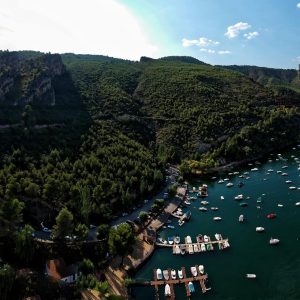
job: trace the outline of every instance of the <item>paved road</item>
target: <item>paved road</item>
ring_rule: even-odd
[[[159,193],[154,196],[146,203],[142,206],[143,207],[138,208],[128,215],[123,217],[120,217],[112,222],[111,223],[110,225],[113,226],[118,225],[127,221],[128,220],[133,221],[138,217],[140,212],[143,211],[150,211],[151,207],[155,200],[156,199],[163,199],[163,195],[168,191],[168,187],[173,184],[176,183],[176,177],[178,174],[176,169],[170,166],[167,170],[167,175],[166,184]]]

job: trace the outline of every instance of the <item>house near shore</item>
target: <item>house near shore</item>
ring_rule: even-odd
[[[57,281],[61,283],[65,283],[70,284],[76,282],[79,275],[78,270],[78,266],[77,264],[73,264],[68,266],[66,264],[62,258],[56,258],[58,259],[47,260],[46,265],[45,274],[51,279],[55,281]]]

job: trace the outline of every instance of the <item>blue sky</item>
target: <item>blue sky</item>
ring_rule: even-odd
[[[141,56],[160,57],[170,55],[185,55],[192,56],[211,64],[243,64],[287,68],[296,68],[300,60],[300,0],[71,0],[0,0],[0,49],[19,50],[36,50],[55,53],[71,52],[76,53],[101,54],[134,60],[139,60]]]
[[[150,0],[121,0],[139,19],[150,38],[157,46],[159,56],[170,55],[190,55],[212,64],[244,64],[288,68],[295,68],[300,60],[300,10],[297,6],[300,0],[219,0]],[[218,43],[205,45],[205,40],[197,44],[191,42],[189,46],[183,47],[181,39],[198,40],[202,37]],[[225,35],[229,26],[240,24],[230,30],[231,35]]]

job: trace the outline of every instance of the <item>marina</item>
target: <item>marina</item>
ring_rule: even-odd
[[[262,288],[267,299],[275,299],[279,297],[286,299],[300,299],[300,289],[297,283],[300,270],[299,250],[300,244],[299,230],[300,226],[300,200],[299,162],[289,158],[290,153],[300,158],[300,150],[295,150],[287,153],[282,153],[282,157],[288,160],[277,160],[277,155],[270,156],[271,162],[267,160],[257,167],[257,171],[250,172],[250,166],[238,169],[239,175],[231,175],[223,174],[212,181],[203,178],[190,182],[188,189],[188,198],[197,195],[198,189],[192,190],[192,186],[199,187],[204,181],[207,185],[209,195],[204,200],[210,203],[205,206],[208,210],[204,212],[199,211],[203,199],[190,200],[191,204],[187,208],[182,207],[182,214],[187,210],[191,211],[191,219],[182,226],[178,226],[178,218],[170,218],[175,229],[167,228],[159,232],[160,237],[166,240],[170,236],[180,236],[180,243],[159,247],[143,268],[137,273],[135,279],[153,280],[153,269],[166,269],[170,266],[177,270],[184,266],[192,266],[203,262],[213,284],[213,288],[210,292],[203,295],[198,283],[194,283],[195,289],[192,298],[210,300],[225,299],[242,300],[251,300],[261,298]],[[194,244],[198,244],[196,238],[200,231],[211,237],[214,251],[198,252],[199,246],[195,249]],[[150,300],[154,299],[154,290],[149,287],[143,287],[135,289],[136,299]],[[218,251],[218,245],[215,235],[217,231],[224,237],[229,237],[230,248],[225,251]],[[173,287],[177,299],[183,300],[187,298],[185,285],[176,283]],[[191,254],[186,251],[186,236],[191,236],[192,241]],[[233,185],[230,189],[226,187],[226,183],[218,184],[220,178],[229,178]],[[282,169],[282,165],[287,165],[286,171],[288,176],[282,176],[276,172]],[[285,180],[291,180],[297,189],[291,191]],[[163,291],[165,286],[159,286],[160,299],[165,299]],[[234,200],[235,196],[243,194],[241,202]],[[242,208],[239,204],[243,201],[247,201],[248,206]],[[222,221],[216,222],[212,219],[217,216],[221,217]],[[242,175],[246,177],[248,172],[252,176],[249,179],[238,177]],[[264,232],[256,232],[256,227],[263,227]],[[241,187],[237,187],[241,179],[246,184]],[[245,274],[254,274],[255,278],[247,278]],[[213,211],[210,207],[218,207],[219,211]],[[173,254],[176,244],[177,254]]]

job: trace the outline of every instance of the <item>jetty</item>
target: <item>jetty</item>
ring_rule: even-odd
[[[171,292],[171,296],[165,298],[167,299],[174,300],[175,298],[174,285],[179,284],[183,284],[185,285],[186,295],[189,299],[191,297],[191,293],[189,289],[188,284],[190,282],[199,282],[202,292],[202,293],[206,293],[208,291],[212,289],[207,287],[206,288],[205,282],[208,278],[207,274],[200,275],[193,277],[187,277],[185,266],[181,268],[182,272],[183,278],[179,279],[171,279],[171,269],[168,269],[169,275],[170,280],[160,279],[162,280],[157,279],[157,269],[154,269],[153,272],[154,276],[154,280],[149,282],[144,282],[144,285],[149,285],[154,286],[155,290],[155,300],[159,300],[159,294],[158,290],[160,286],[164,286],[167,284],[169,284]],[[196,268],[198,269],[198,267],[196,264]]]

